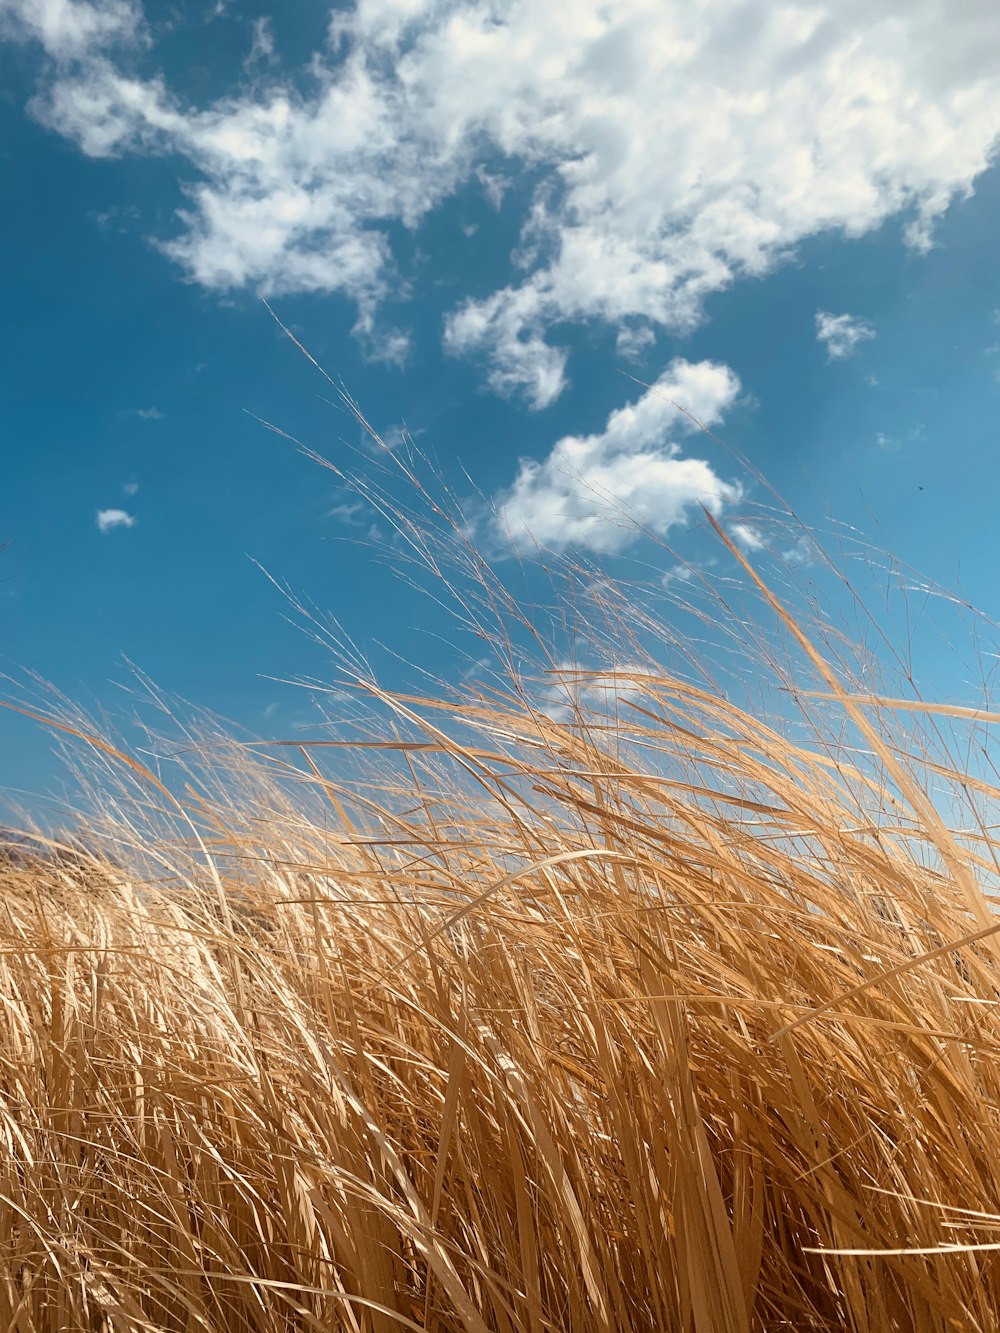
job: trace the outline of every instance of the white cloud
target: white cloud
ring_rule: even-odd
[[[766,542],[757,528],[752,525],[737,521],[730,526],[729,533],[735,543],[744,550],[750,552],[761,550],[766,546]]]
[[[905,444],[911,444],[924,440],[926,431],[926,423],[918,423],[900,435],[891,435],[887,432],[877,431],[875,437],[877,446],[884,451],[897,451]]]
[[[370,512],[369,507],[363,502],[359,500],[351,502],[342,502],[335,505],[327,511],[327,516],[335,519],[346,526],[355,527],[363,527],[368,521],[367,516]]]
[[[130,480],[122,485],[122,489],[124,494],[131,497],[138,493],[139,487],[139,483],[134,480]]]
[[[530,311],[537,306],[528,290],[519,294],[497,293],[486,301],[469,301],[446,320],[444,343],[446,350],[456,355],[472,355],[483,350],[489,350],[491,365],[487,382],[497,393],[506,396],[521,393],[532,407],[540,409],[548,406],[560,396],[566,384],[565,370],[567,353],[546,343],[539,331],[529,331],[537,316]]]
[[[165,420],[165,413],[155,406],[148,408],[141,408],[133,409],[133,413],[142,420],[155,421]]]
[[[100,533],[106,533],[119,528],[133,528],[138,520],[126,511],[118,508],[109,508],[97,511],[96,516],[96,523]]]
[[[501,208],[505,196],[513,183],[509,177],[499,172],[491,172],[482,166],[478,166],[473,173],[490,205],[497,211]]]
[[[406,365],[412,350],[412,337],[406,330],[392,329],[382,330],[374,326],[374,318],[371,329],[366,340],[366,351],[368,360],[378,363],[393,365],[401,368]],[[359,332],[356,326],[354,332]]]
[[[393,451],[403,446],[410,446],[420,437],[426,433],[425,428],[420,427],[412,428],[403,421],[388,426],[378,432],[373,441],[371,435],[366,435],[367,440],[389,451]]]
[[[630,702],[636,702],[647,696],[656,679],[648,667],[630,663],[616,664],[607,669],[593,670],[564,661],[547,674],[544,686],[536,692],[535,702],[541,711],[554,721],[561,722],[571,721],[580,713],[614,715]]]
[[[251,73],[261,65],[271,65],[276,61],[275,42],[272,19],[262,15],[253,21],[251,48],[244,62],[244,69]]]
[[[669,589],[671,585],[678,582],[683,583],[690,583],[700,571],[701,565],[689,563],[677,563],[672,566],[662,575],[661,584],[665,589]]]
[[[548,6],[525,0],[360,0],[332,18],[329,47],[315,55],[305,91],[272,76],[205,106],[187,106],[160,82],[131,78],[105,58],[57,79],[40,103],[40,115],[92,155],[152,151],[187,159],[189,180],[179,235],[163,247],[191,278],[207,287],[343,293],[358,303],[361,334],[395,283],[389,224],[412,227],[473,180],[506,206],[511,183],[533,183],[517,258],[493,291],[459,306],[446,325],[449,350],[485,359],[494,390],[522,394],[537,408],[552,402],[566,382],[566,354],[547,341],[554,326],[567,321],[603,321],[614,328],[657,327],[684,333],[701,319],[704,299],[744,276],[758,276],[789,257],[803,238],[832,231],[856,237],[901,214],[911,246],[927,248],[935,221],[953,199],[966,196],[995,149],[1000,116],[1000,20],[983,0],[747,0],[573,0]],[[74,12],[88,43],[123,30],[129,8],[106,0],[102,8],[68,0],[0,0],[8,12]],[[51,39],[80,50],[83,36]]]
[[[737,487],[720,479],[705,460],[681,456],[680,447],[669,439],[671,432],[690,432],[695,426],[674,401],[705,425],[716,424],[737,397],[740,382],[728,367],[706,361],[695,363],[675,359],[664,374],[637,401],[611,413],[601,434],[560,438],[544,461],[522,460],[514,484],[496,497],[496,527],[521,550],[529,551],[536,546],[556,550],[572,546],[600,552],[620,552],[637,537],[639,524],[660,535],[686,521],[691,507],[701,503],[714,514],[740,495]]]
[[[616,352],[620,357],[632,361],[640,361],[644,355],[656,342],[656,335],[654,329],[648,324],[624,325],[618,329],[616,341]]]
[[[782,559],[791,567],[809,566],[813,564],[817,551],[817,547],[809,537],[804,534],[798,537],[790,547],[780,552]]]
[[[830,360],[847,358],[851,356],[861,342],[875,339],[875,330],[865,321],[849,314],[833,315],[824,311],[817,311],[815,318],[817,340],[825,344]]]
[[[40,41],[49,55],[58,60],[76,59],[115,40],[130,40],[137,31],[140,15],[137,6],[129,0],[100,0],[96,3],[89,3],[85,0],[0,0],[0,37],[31,38]]]

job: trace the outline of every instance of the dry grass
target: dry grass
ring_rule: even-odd
[[[996,845],[987,827],[954,835],[926,790],[948,765],[901,753],[891,705],[854,700],[795,624],[783,628],[826,692],[859,733],[864,753],[850,752],[832,724],[796,741],[708,689],[651,667],[566,691],[571,701],[613,692],[618,706],[585,716],[576,702],[553,719],[517,687],[460,701],[375,696],[384,717],[382,779],[334,780],[314,748],[231,757],[242,796],[204,786],[181,801],[133,759],[125,772],[146,795],[142,829],[115,797],[116,858],[54,852],[0,867],[0,1331],[75,1330],[454,1330],[541,1333],[546,1330],[991,1330],[1000,1327],[996,1216],[1000,1209],[1000,992],[993,907]]]

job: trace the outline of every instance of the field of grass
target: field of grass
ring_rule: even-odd
[[[0,1329],[13,1333],[427,1329],[501,1333],[789,1330],[991,1330],[1000,1327],[1000,921],[991,904],[998,846],[981,811],[995,797],[983,779],[907,743],[917,716],[858,696],[763,588],[764,608],[813,677],[796,726],[785,726],[629,649],[630,667],[560,678],[561,704],[542,706],[518,678],[463,696],[398,697],[357,686],[373,705],[371,733],[334,752],[306,746],[219,749],[221,774],[179,793],[138,758],[94,750],[108,770],[95,852],[41,845],[0,862]],[[966,803],[961,830],[935,792],[948,782]]]

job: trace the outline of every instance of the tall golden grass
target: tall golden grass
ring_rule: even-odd
[[[731,546],[780,631],[812,676],[813,693],[793,696],[812,730],[789,727],[641,654],[628,611],[614,611],[632,666],[559,674],[557,707],[518,677],[462,697],[392,695],[357,677],[383,727],[332,749],[307,745],[219,751],[222,776],[179,793],[143,763],[62,718],[123,776],[106,788],[102,852],[43,848],[0,865],[0,1329],[15,1333],[172,1330],[502,1331],[991,1330],[1000,1327],[1000,976],[993,904],[998,842],[988,824],[953,829],[933,783],[991,801],[985,779],[906,745],[913,713],[856,692]],[[348,774],[325,759],[374,756]]]

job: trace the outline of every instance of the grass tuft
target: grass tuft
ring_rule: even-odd
[[[183,792],[73,718],[61,723],[121,776],[91,843],[0,856],[0,1328],[12,1333],[429,1329],[499,1331],[996,1330],[1000,1316],[1000,1003],[994,887],[998,844],[987,822],[959,828],[934,793],[945,780],[987,802],[997,794],[980,776],[908,747],[898,725],[916,706],[853,688],[729,542],[725,543],[819,687],[794,694],[809,727],[769,723],[704,680],[665,670],[631,638],[613,668],[563,667],[533,688],[511,664],[504,679],[458,697],[387,692],[359,673],[352,684],[380,729],[338,744],[204,750],[214,774]],[[492,574],[481,579],[480,608],[501,601]]]

